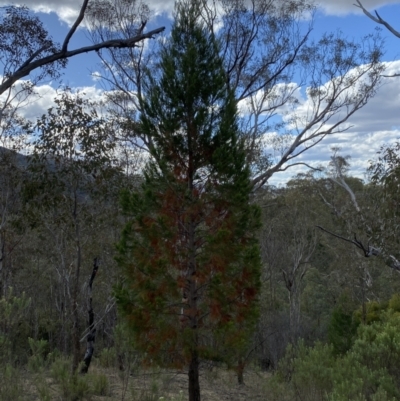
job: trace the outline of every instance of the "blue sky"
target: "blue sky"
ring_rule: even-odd
[[[390,78],[383,86],[373,100],[351,120],[355,127],[345,134],[325,139],[321,144],[304,154],[303,159],[311,164],[326,163],[329,158],[331,146],[341,146],[343,155],[352,155],[352,173],[361,177],[370,159],[372,159],[382,144],[392,142],[400,137],[400,78]],[[316,14],[312,36],[317,39],[325,32],[333,32],[340,30],[349,38],[357,39],[374,31],[377,25],[366,17],[353,4],[354,0],[320,0],[322,7]],[[81,0],[25,0],[23,3],[35,11],[55,40],[61,42],[78,12],[81,4]],[[62,83],[73,88],[83,88],[90,97],[101,97],[101,84],[92,79],[90,72],[99,70],[99,61],[96,54],[84,54],[70,60],[62,78]],[[382,0],[366,0],[362,2],[369,11],[377,9],[382,17],[400,30],[400,0],[394,0],[386,2]],[[382,34],[386,39],[386,44],[384,60],[392,72],[400,71],[400,40],[382,28]],[[41,98],[31,104],[25,111],[28,117],[33,118],[42,114],[51,104],[55,89],[59,83],[53,82],[40,88]],[[147,2],[154,10],[155,17],[151,23],[150,28],[169,24],[168,16],[173,8],[173,0],[148,0]],[[70,49],[90,44],[90,40],[86,37],[84,29],[79,29],[71,41]],[[292,175],[301,169],[295,169],[274,176],[270,182],[278,185],[282,184]],[[21,2],[0,0],[0,5],[21,4]]]

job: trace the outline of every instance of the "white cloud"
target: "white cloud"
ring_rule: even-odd
[[[97,82],[101,80],[102,76],[100,72],[99,71],[95,71],[91,73],[91,77],[94,82]]]
[[[38,118],[47,112],[48,109],[55,106],[54,99],[61,92],[48,84],[35,87],[37,95],[33,95],[25,105],[19,109],[19,113],[25,118],[34,122]],[[73,91],[83,93],[84,97],[92,101],[99,101],[104,100],[103,91],[92,86],[85,86],[87,87],[73,88]]]
[[[331,147],[339,147],[342,154],[351,156],[351,168],[350,173],[363,179],[370,160],[375,159],[380,148],[385,145],[390,144],[400,139],[400,116],[399,112],[400,102],[400,77],[396,78],[384,78],[383,84],[374,97],[370,100],[366,106],[354,114],[348,121],[349,128],[346,132],[330,135],[324,138],[323,141],[294,160],[294,162],[305,162],[315,167],[321,164],[326,166],[331,155]],[[307,171],[306,167],[296,166],[284,172],[275,174],[268,183],[275,185],[282,185],[291,177],[300,172]],[[400,61],[386,63],[387,68],[385,74],[389,75],[400,72]],[[306,113],[307,108],[307,101],[305,99],[297,111]]]
[[[351,13],[362,13],[362,11],[354,5],[355,1],[351,0],[317,0],[316,3],[321,6],[327,15],[345,15]],[[393,4],[400,4],[400,0],[361,0],[361,2],[366,9],[370,11],[373,11],[383,6]]]
[[[82,0],[30,0],[29,2],[25,1],[15,0],[0,0],[0,6],[9,5],[26,5],[32,10],[36,12],[40,12],[47,13],[54,12],[57,14],[61,21],[65,22],[70,25],[72,24],[78,15],[80,8],[82,4]]]
[[[48,13],[55,12],[62,21],[70,25],[74,22],[78,14],[83,0],[31,0],[27,1],[15,0],[0,0],[0,6],[9,5],[26,5],[31,9],[35,11]],[[320,5],[324,10],[326,14],[335,15],[343,15],[351,13],[359,13],[361,11],[353,5],[354,1],[350,0],[317,0],[316,3]],[[149,0],[145,1],[156,14],[166,13],[171,14],[174,8],[175,0]],[[371,11],[385,5],[392,4],[400,4],[400,0],[362,0],[363,5]]]
[[[76,19],[83,2],[83,0],[31,0],[27,1],[15,0],[0,0],[0,6],[11,5],[27,5],[32,11],[46,13],[55,12],[58,16],[60,20],[70,25],[72,25]],[[156,15],[164,12],[171,13],[174,8],[174,0],[149,0],[145,1],[155,13]]]

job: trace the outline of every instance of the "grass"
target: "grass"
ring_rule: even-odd
[[[106,367],[98,360],[94,360],[87,375],[78,375],[72,378],[69,372],[70,364],[68,359],[58,358],[50,366],[40,370],[40,374],[28,369],[13,370],[10,366],[4,371],[2,379],[8,378],[9,386],[3,387],[0,393],[0,401],[77,401],[81,400],[96,401],[182,401],[188,400],[187,391],[187,373],[158,369],[145,370],[137,368],[130,372],[119,372],[117,368]],[[236,401],[252,401],[265,400],[268,393],[268,374],[254,370],[248,370],[245,374],[245,384],[241,386],[237,384],[235,373],[221,368],[214,368],[210,371],[206,369],[201,370],[200,384],[203,401],[219,401],[225,399]]]

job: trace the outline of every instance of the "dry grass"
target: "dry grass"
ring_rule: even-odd
[[[130,374],[111,368],[105,368],[93,363],[87,376],[80,376],[79,380],[83,379],[89,387],[84,394],[74,400],[106,401],[184,401],[188,399],[187,392],[188,382],[186,373],[158,369],[154,370],[138,370]],[[268,374],[254,370],[248,370],[245,374],[245,385],[238,385],[235,373],[221,368],[215,368],[211,369],[202,369],[200,381],[202,401],[259,401],[267,399]],[[60,383],[45,372],[38,376],[24,371],[21,383],[24,391],[18,400],[41,401],[73,401],[63,391]],[[16,401],[8,398],[7,401]]]

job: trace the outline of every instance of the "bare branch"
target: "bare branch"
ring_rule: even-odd
[[[396,73],[391,75],[385,75],[383,74],[380,76],[390,78],[396,77],[400,77],[400,73]]]
[[[326,229],[321,226],[317,225],[316,227],[329,234],[330,235],[342,240],[350,243],[354,245],[358,248],[363,251],[364,256],[368,258],[372,256],[377,256],[385,259],[385,253],[381,250],[377,248],[370,246],[369,244],[365,247],[362,242],[358,240],[354,233],[354,240],[349,239],[340,235],[334,233]],[[397,258],[392,255],[388,255],[385,260],[385,264],[394,270],[398,271],[400,274],[400,262]]]
[[[355,208],[358,212],[360,212],[360,208],[357,201],[355,194],[349,186],[344,179],[342,172],[338,164],[336,155],[331,158],[334,165],[338,178],[331,178],[331,179],[347,191]]]
[[[67,52],[69,42],[76,30],[78,28],[82,21],[84,17],[86,9],[88,5],[89,0],[84,0],[79,14],[76,21],[75,22],[66,36],[62,47],[61,52]]]
[[[140,34],[134,37],[128,39],[120,40],[119,39],[106,41],[90,46],[80,48],[70,51],[61,51],[22,66],[6,79],[0,86],[0,95],[8,89],[17,81],[22,78],[29,75],[34,70],[57,61],[67,59],[80,54],[96,51],[108,48],[125,48],[134,47],[139,42],[145,39],[153,38],[157,34],[165,30],[165,27],[161,27],[143,34]]]
[[[310,165],[304,162],[297,162],[286,166],[283,168],[277,169],[276,172],[282,172],[287,170],[287,169],[297,165],[303,165],[314,171],[322,171],[322,169],[321,168],[317,168]]]
[[[42,47],[32,54],[20,67],[20,69],[22,69],[29,65],[37,56],[51,46],[51,44],[49,44]]]
[[[400,32],[394,29],[388,22],[381,18],[377,11],[375,11],[375,16],[365,9],[360,0],[356,0],[357,4],[353,4],[357,7],[361,9],[366,16],[375,22],[384,26],[394,35],[399,38],[400,38]]]
[[[361,247],[359,242],[354,240],[349,239],[340,235],[334,233],[328,230],[321,226],[317,225],[316,226],[316,227],[329,234],[337,238],[350,243],[354,245],[358,248],[362,250],[363,250],[363,247]]]

